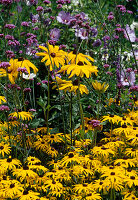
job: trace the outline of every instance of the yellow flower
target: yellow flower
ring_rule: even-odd
[[[90,193],[86,196],[86,200],[101,200],[102,199],[99,193],[93,192],[91,193]]]
[[[130,186],[129,187],[130,189],[133,185],[138,186],[138,177],[136,176],[131,176],[129,177],[124,180],[126,183],[126,185]]]
[[[49,189],[51,194],[55,195],[60,197],[62,194],[63,190],[63,186],[59,181],[48,179],[50,180],[48,180],[44,183],[46,184],[42,186],[43,191],[46,192],[47,190],[48,189]]]
[[[11,116],[16,117],[23,120],[31,120],[33,116],[32,113],[23,111],[19,112],[10,113],[9,116]]]
[[[77,79],[72,82],[73,81],[66,81],[66,83],[62,84],[59,85],[59,90],[64,90],[66,93],[66,91],[70,92],[74,92],[76,95],[78,89],[82,95],[84,93],[88,94],[89,92],[86,86],[82,84],[79,84]]]
[[[38,158],[30,156],[29,156],[26,161],[28,164],[29,165],[31,165],[40,164],[41,162]]]
[[[1,190],[0,195],[1,197],[1,192],[3,197],[14,199],[12,198],[18,198],[21,194],[24,189],[23,188],[20,182],[16,180],[9,180],[5,182],[7,183],[5,184],[3,183],[4,188],[2,189]]]
[[[18,75],[18,71],[17,70],[18,68],[17,63],[17,59],[12,59],[9,61],[10,65],[7,69],[7,71],[4,69],[0,69],[0,77],[4,77],[8,75],[8,77],[11,83],[14,84],[15,84],[15,80],[17,79]]]
[[[28,190],[24,190],[20,196],[19,200],[35,200],[39,199],[39,196],[37,195],[41,195],[37,192],[29,191]]]
[[[15,64],[17,64],[17,68],[26,68],[27,71],[30,75],[30,68],[32,68],[34,72],[35,75],[38,71],[38,70],[35,66],[35,65],[30,62],[30,61],[23,58],[17,58],[19,59],[15,59],[17,63]]]
[[[102,84],[96,80],[97,81],[92,82],[92,85],[97,92],[102,93],[103,93],[108,89],[109,85],[110,84],[106,84],[105,82]]]
[[[37,180],[35,179],[39,176],[29,168],[31,166],[24,166],[24,167],[19,169],[15,169],[13,172],[13,176],[14,175],[18,178],[19,178],[21,182],[24,180],[26,180],[28,184],[33,178],[33,180]]]
[[[16,159],[13,159],[10,157],[6,159],[1,159],[0,162],[0,166],[2,169],[3,167],[5,171],[10,170],[12,170],[16,169],[17,166],[21,166],[21,162],[20,161]]]
[[[81,184],[76,184],[74,188],[73,188],[75,192],[76,192],[80,195],[81,194],[89,194],[93,189],[91,186],[91,184],[85,183]]]
[[[1,142],[0,145],[0,153],[2,156],[3,158],[5,154],[9,154],[10,152],[11,147],[7,144],[4,144],[4,142]]]
[[[82,62],[80,61],[76,64],[74,64],[66,65],[62,67],[61,68],[58,72],[65,72],[66,70],[67,74],[70,74],[69,78],[73,77],[75,75],[81,77],[81,78],[84,77],[84,73],[88,79],[90,77],[92,73],[96,73],[95,74],[97,77],[97,73],[98,71],[96,66],[88,65],[86,65]]]
[[[6,103],[6,98],[4,96],[0,96],[0,104]]]
[[[66,53],[63,51],[58,49],[60,48],[57,46],[53,46],[49,44],[47,46],[49,47],[47,48],[43,46],[39,46],[39,48],[45,51],[45,52],[36,53],[37,56],[44,56],[44,57],[41,61],[41,62],[45,62],[46,61],[45,65],[48,66],[50,65],[50,71],[52,71],[54,66],[54,63],[58,69],[61,66],[59,65],[64,65],[65,61],[65,59]]]
[[[71,64],[74,64],[79,62],[80,61],[86,63],[87,65],[91,65],[90,61],[94,62],[94,59],[88,55],[83,55],[85,54],[79,53],[77,54],[76,50],[73,51],[67,54],[69,55],[67,55],[68,61],[71,61]]]
[[[109,122],[115,124],[113,123],[118,123],[118,122],[120,118],[119,116],[110,114],[106,116],[103,116],[103,120],[101,121],[107,121],[108,119]]]

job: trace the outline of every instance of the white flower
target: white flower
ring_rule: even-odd
[[[23,78],[27,80],[30,80],[35,78],[36,76],[36,74],[32,73],[29,74],[31,75],[27,74],[27,75],[23,73]]]

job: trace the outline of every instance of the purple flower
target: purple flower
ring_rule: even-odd
[[[110,15],[107,17],[109,21],[112,21],[114,18],[114,16],[112,15]]]
[[[24,22],[21,23],[21,26],[28,27],[29,27],[29,22],[24,21]]]
[[[30,109],[29,108],[29,112],[36,112],[36,109],[32,109],[34,108]]]
[[[124,86],[133,86],[135,82],[135,75],[134,71],[128,72],[127,72],[126,68],[125,70],[122,70],[121,73],[121,84]]]
[[[127,10],[127,13],[132,14],[133,14],[133,12],[129,10]]]
[[[24,93],[29,92],[27,93],[31,92],[31,88],[25,88],[23,91]]]
[[[102,67],[106,68],[104,69],[109,68],[109,64],[104,64],[104,66]]]
[[[43,3],[48,4],[50,4],[52,2],[48,0],[44,0]]]
[[[58,9],[62,8],[62,4],[58,4],[57,6],[57,10]]]
[[[70,14],[71,13],[66,13],[63,11],[62,11],[58,14],[57,19],[57,21],[63,24],[70,25],[70,22],[72,18]]]
[[[15,29],[13,28],[17,27],[13,24],[7,24],[6,23],[5,28],[11,29]]]
[[[8,106],[2,105],[0,107],[0,111],[9,111],[10,110]]]
[[[135,31],[131,29],[130,28],[128,24],[127,23],[126,28],[124,32],[124,35],[127,40],[129,40],[129,38],[131,42],[135,42],[136,38]]]
[[[97,47],[101,46],[102,43],[100,39],[98,39],[93,43],[93,47]]]
[[[6,69],[7,68],[11,65],[10,64],[9,62],[1,62],[0,64],[0,68]]]
[[[60,29],[54,28],[55,29],[51,29],[50,32],[50,39],[53,40],[57,41],[59,39],[60,35]]]
[[[93,27],[91,27],[90,30],[92,32],[90,32],[92,35],[92,37],[96,37],[98,33],[97,28]]]
[[[88,39],[88,31],[85,29],[81,28],[78,30],[79,29],[74,30],[76,31],[75,34],[76,37],[80,37],[82,40],[87,39]]]
[[[41,12],[43,11],[43,7],[42,6],[38,6],[36,10],[36,11]]]

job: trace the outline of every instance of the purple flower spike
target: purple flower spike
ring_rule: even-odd
[[[70,22],[72,18],[70,14],[71,13],[66,13],[63,11],[62,11],[58,14],[57,19],[57,21],[63,24],[70,25]]]
[[[93,47],[97,47],[101,46],[102,43],[100,39],[98,39],[93,43]]]
[[[97,28],[93,27],[91,27],[90,32],[91,30],[92,37],[96,37],[98,33]]]

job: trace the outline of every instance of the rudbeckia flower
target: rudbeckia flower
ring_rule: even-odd
[[[9,154],[10,152],[11,147],[7,144],[4,144],[4,142],[1,142],[0,145],[0,156],[1,154],[3,158],[5,154]]]
[[[26,68],[27,71],[29,75],[30,73],[30,68],[32,68],[34,72],[35,75],[38,71],[38,70],[35,66],[34,64],[33,64],[28,60],[21,57],[21,58],[16,59],[18,68]]]
[[[92,85],[97,92],[102,93],[103,93],[108,89],[109,85],[104,82],[103,84],[102,84],[96,80],[96,81],[93,82]]]
[[[6,103],[6,98],[4,96],[0,96],[0,104],[5,103]]]
[[[30,112],[20,111],[22,112],[18,112],[10,113],[9,116],[16,117],[23,120],[31,120],[33,116]]]
[[[91,65],[91,62],[90,61],[94,62],[94,59],[88,55],[83,55],[85,54],[79,53],[77,55],[77,51],[75,50],[73,51],[69,53],[68,52],[67,58],[69,62],[70,60],[72,65],[73,64],[80,62],[78,61],[83,62],[85,63],[83,64]]]
[[[81,77],[81,78],[84,77],[84,73],[85,74],[87,78],[91,77],[92,72],[93,73],[97,76],[97,73],[98,71],[96,66],[92,66],[91,64],[89,65],[85,65],[84,62],[79,61],[77,64],[74,64],[66,65],[62,67],[61,68],[58,72],[65,72],[66,70],[67,74],[70,74],[69,78],[73,77],[75,75]]]
[[[18,74],[17,68],[18,69],[17,63],[17,59],[11,59],[9,62],[10,66],[7,68],[7,72],[5,69],[0,69],[0,77],[4,77],[8,75],[8,77],[11,83],[14,84],[15,84],[15,82],[16,78],[17,80]]]
[[[31,191],[32,190],[24,190],[21,195],[20,194],[19,200],[35,200],[40,199],[38,195],[40,195],[40,193]]]
[[[3,197],[8,198],[14,199],[15,198],[19,197],[24,189],[23,188],[20,182],[16,180],[9,180],[5,182],[7,183],[2,185],[4,185],[4,188],[1,188],[1,192]],[[0,195],[1,197],[1,193]]]
[[[39,48],[45,51],[45,52],[36,53],[37,56],[44,56],[44,57],[41,61],[41,62],[45,62],[46,61],[45,65],[48,66],[50,65],[50,71],[52,71],[55,64],[57,68],[61,67],[58,65],[64,65],[65,61],[66,53],[63,51],[58,49],[60,48],[57,46],[53,46],[49,44],[48,43],[48,48],[47,48],[43,46],[39,46]]]
[[[84,93],[88,94],[89,92],[86,86],[82,84],[79,85],[78,82],[78,80],[74,80],[73,82],[71,81],[66,81],[66,83],[62,84],[59,86],[59,90],[64,90],[66,93],[66,91],[70,92],[74,92],[76,95],[78,89],[82,95]]]

